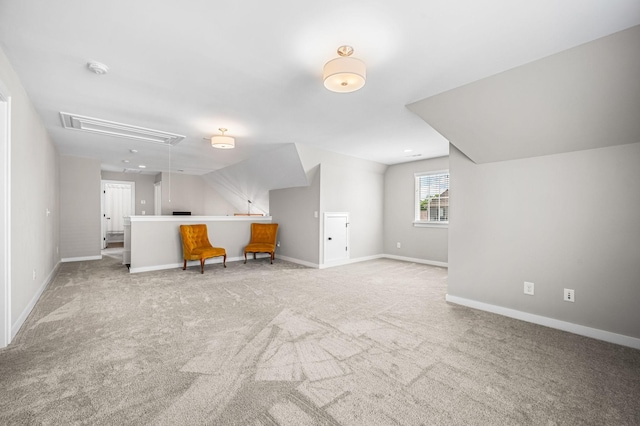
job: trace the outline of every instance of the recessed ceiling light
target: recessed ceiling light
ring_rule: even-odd
[[[411,149],[406,149],[405,148],[404,153],[408,153],[414,151]]]
[[[140,168],[146,168],[146,165],[140,164],[142,165],[137,166]]]
[[[136,154],[134,153],[138,153],[138,150],[134,149],[130,149],[130,152]]]

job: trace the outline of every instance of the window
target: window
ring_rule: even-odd
[[[449,170],[426,173],[416,173],[415,178],[415,224],[448,224],[449,218]]]

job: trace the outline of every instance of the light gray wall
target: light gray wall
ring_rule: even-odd
[[[408,108],[422,118],[476,163],[482,163],[562,153],[638,142],[640,137],[640,85],[637,80],[640,73],[640,25],[628,29],[453,89],[409,105]]]
[[[102,171],[101,176],[102,180],[109,180],[133,182],[135,183],[135,215],[142,215],[142,211],[144,210],[146,215],[154,215],[154,186],[156,175],[138,174],[122,173],[116,172]],[[140,204],[143,199],[147,204]]]
[[[59,163],[57,151],[32,104],[19,79],[2,50],[0,50],[0,79],[11,97],[11,197],[10,201],[11,219],[11,326],[15,333],[28,314],[47,281],[56,268],[60,258],[57,249],[59,245]],[[37,278],[32,278],[35,269]]]
[[[384,171],[375,171],[328,163],[322,163],[321,198],[321,214],[328,212],[349,212],[349,250],[351,259],[379,255],[383,253],[383,227]],[[323,227],[321,223],[320,234],[323,240]],[[323,250],[321,250],[321,263],[324,263]]]
[[[212,187],[200,176],[162,172],[160,181],[162,182],[162,195],[161,210],[163,215],[171,215],[175,211],[191,211],[192,215],[215,216],[221,216],[232,215],[238,211],[228,202]]]
[[[640,338],[640,197],[640,143],[525,159],[476,165],[452,146],[450,154],[451,197],[448,294],[455,296],[633,337]],[[575,303],[563,302],[563,288],[575,289]],[[523,281],[535,283],[535,296],[523,295]]]
[[[418,161],[390,166],[385,173],[384,182],[384,254],[444,263],[448,262],[448,227],[416,227],[412,224],[415,219],[415,173],[449,170],[449,157],[441,157],[432,159]],[[401,249],[397,248],[397,242],[401,242]]]
[[[251,222],[271,223],[271,219],[267,217],[256,218],[240,217],[219,218],[203,217],[173,217],[163,218],[156,216],[131,218],[131,272],[141,272],[149,270],[175,268],[183,264],[182,244],[180,234],[180,225],[202,223],[207,225],[208,237],[212,246],[225,248],[227,256],[227,262],[233,261],[244,260],[244,249],[251,238]],[[207,259],[206,263],[221,263],[223,259],[219,258]],[[190,261],[188,265],[199,265],[199,261]],[[251,254],[248,258],[252,258]]]
[[[234,206],[227,200],[215,189],[203,180],[204,184],[203,191],[203,203],[204,215],[211,216],[233,216],[233,214],[237,212]]]
[[[252,213],[270,214],[269,199],[269,190],[304,186],[308,184],[305,172],[301,163],[295,144],[291,143],[265,152],[260,152],[245,160],[203,175],[202,178],[234,207],[231,211],[238,212],[248,212],[248,200],[252,200]]]
[[[95,159],[91,159],[67,156],[60,156],[60,205],[60,254],[63,259],[68,259],[97,256],[101,256],[101,232],[100,205],[101,179],[100,162]]]
[[[274,190],[270,191],[269,204],[273,223],[279,223],[278,238],[281,244],[275,255],[282,255],[314,264],[319,264],[320,226],[320,194],[321,166],[318,165],[307,173],[307,178],[310,183],[310,186]],[[318,218],[314,217],[314,212],[318,212]]]
[[[351,259],[380,255],[383,249],[383,220],[384,176],[387,166],[382,164],[335,153],[300,144],[296,144],[300,159],[309,179],[314,179],[310,187],[289,189],[270,192],[270,205],[272,217],[284,227],[281,236],[281,254],[319,265],[324,264],[322,243],[323,235],[323,226],[322,219],[325,212],[348,212],[350,216],[349,242]],[[318,219],[312,216],[318,210]],[[316,232],[318,237],[313,237],[309,234]],[[298,235],[304,231],[302,238]],[[285,242],[289,248],[284,248]]]

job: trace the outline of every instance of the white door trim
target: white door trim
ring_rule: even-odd
[[[154,215],[160,215],[162,214],[161,210],[162,200],[162,182],[160,181],[154,183]]]
[[[1,120],[5,121],[4,130],[0,136],[0,171],[2,175],[0,189],[0,215],[2,219],[0,225],[0,238],[3,242],[0,264],[0,306],[1,310],[0,327],[0,348],[6,347],[12,340],[11,325],[11,208],[11,98],[10,93],[2,81],[0,81],[0,102],[4,105],[0,108]]]

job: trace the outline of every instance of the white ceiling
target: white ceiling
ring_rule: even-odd
[[[448,140],[407,109],[405,105],[640,24],[639,0],[522,0],[398,1],[378,0],[351,2],[329,0],[320,2],[283,0],[238,2],[206,0],[174,1],[0,0],[0,46],[11,62],[62,155],[99,158],[104,170],[118,171],[144,163],[149,171],[183,170],[191,174],[205,174],[296,142],[389,165],[448,154]],[[61,111],[185,135],[185,139],[172,148],[154,144],[63,129],[59,115]],[[341,44],[353,45],[356,56],[368,64],[366,87],[349,95],[328,92],[321,83],[322,68]],[[214,150],[204,138],[216,134],[220,126],[237,139],[235,150]],[[106,76],[91,73],[85,65],[91,60],[103,62],[111,69]]]

